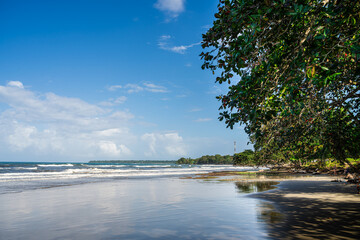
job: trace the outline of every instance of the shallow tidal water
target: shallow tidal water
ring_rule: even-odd
[[[270,204],[254,198],[245,197],[247,193],[268,189],[268,186],[254,184],[247,186],[243,183],[207,181],[171,177],[167,178],[133,179],[125,179],[76,185],[31,190],[17,193],[0,194],[0,239],[125,239],[267,239],[267,219],[263,217],[273,210]]]

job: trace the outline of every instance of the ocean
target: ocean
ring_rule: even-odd
[[[248,167],[241,167],[229,165],[180,165],[169,162],[149,162],[143,161],[141,162],[100,162],[78,163],[21,162],[0,162],[0,194],[19,192],[43,188],[47,188],[87,183],[103,181],[127,179],[140,178],[150,178],[175,177],[220,171],[238,171],[255,170],[254,168]]]
[[[273,223],[274,208],[269,203],[253,198],[246,197],[248,193],[264,190],[264,183],[220,181],[213,179],[190,179],[181,177],[201,173],[220,171],[236,171],[255,170],[252,168],[236,167],[229,165],[178,165],[174,163],[131,162],[51,163],[9,163],[1,162],[0,170],[0,238],[9,240],[22,239],[34,240],[43,239],[136,239],[225,239],[268,239],[268,226]]]

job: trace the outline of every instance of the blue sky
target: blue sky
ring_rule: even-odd
[[[237,142],[237,151],[251,148],[247,145],[248,139],[242,128],[226,129],[225,124],[217,120],[219,103],[214,96],[225,92],[228,86],[215,84],[215,76],[208,71],[201,70],[201,36],[212,24],[218,1],[212,0],[160,0],[126,1],[93,0],[59,1],[29,1],[1,0],[0,8],[0,161],[86,161],[96,159],[148,159],[171,160],[183,157],[197,157],[214,154],[233,154],[233,141]]]

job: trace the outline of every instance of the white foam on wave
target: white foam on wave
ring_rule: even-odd
[[[233,171],[256,170],[256,168],[250,167],[238,167],[230,165],[197,165],[192,167],[182,168],[166,168],[162,167],[156,168],[142,168],[144,169],[130,168],[125,169],[117,168],[112,168],[114,169],[93,167],[89,168],[73,168],[55,172],[37,172],[15,173],[6,173],[0,174],[0,182],[26,181],[59,180],[66,179],[89,178],[106,178],[129,177],[163,176],[169,176],[186,175],[206,173],[217,171]]]
[[[169,168],[173,166],[169,165],[136,165],[133,167],[142,168]]]
[[[92,168],[111,168],[109,167],[116,168],[120,168],[129,167],[129,165],[97,165],[93,164],[95,165],[89,164],[91,165],[86,164],[82,164],[82,166]]]
[[[43,167],[71,167],[75,165],[71,164],[39,164],[36,166]]]

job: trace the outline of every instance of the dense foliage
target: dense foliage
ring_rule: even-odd
[[[202,69],[210,69],[216,76],[216,83],[230,83],[229,92],[217,97],[221,102],[219,120],[225,120],[226,126],[232,128],[236,123],[244,124],[260,160],[265,161],[273,159],[274,155],[293,160],[304,159],[334,158],[344,162],[347,157],[358,157],[360,153],[360,124],[359,120],[360,72],[360,1],[348,0],[263,0],[220,0],[213,25],[203,37],[202,47],[207,50],[200,54],[204,62]]]
[[[246,150],[242,152],[234,154],[233,159],[233,164],[236,165],[241,165],[246,166],[253,165],[257,165],[257,158],[255,157],[255,153],[251,150]]]
[[[217,155],[213,155],[209,156],[210,155],[203,156],[199,158],[194,159],[190,158],[181,158],[175,163],[180,164],[233,164],[233,157],[229,155],[223,156],[216,154]]]

